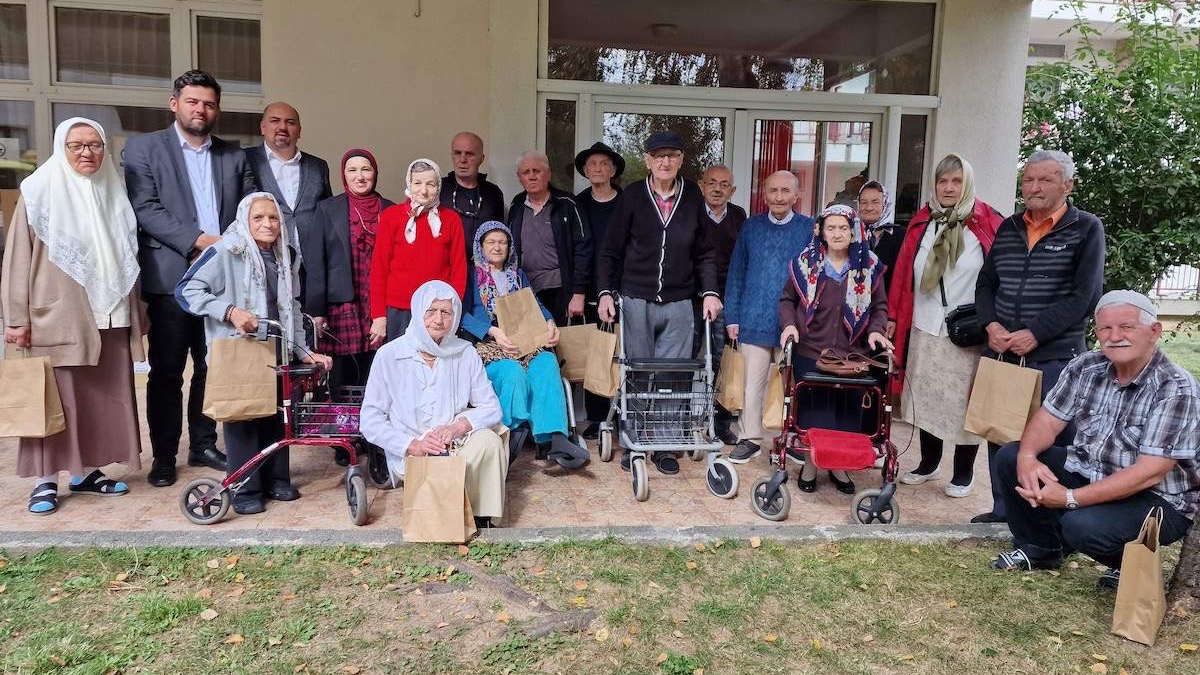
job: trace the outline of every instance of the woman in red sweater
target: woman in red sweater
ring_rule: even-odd
[[[389,207],[382,212],[371,266],[370,283],[371,336],[389,341],[403,334],[411,318],[410,305],[413,292],[424,283],[431,280],[441,280],[451,285],[462,298],[465,289],[466,277],[465,245],[462,223],[456,212],[439,204],[440,168],[433,160],[421,158],[411,163],[406,171],[406,202]]]

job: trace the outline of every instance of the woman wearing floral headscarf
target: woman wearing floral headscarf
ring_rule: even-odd
[[[466,284],[466,262],[461,219],[454,210],[439,203],[441,180],[439,166],[431,160],[422,158],[411,162],[406,171],[406,202],[389,207],[381,214],[371,268],[370,281],[371,337],[376,340],[390,340],[404,334],[411,317],[411,300],[414,291],[426,281],[441,280],[451,285],[462,299]]]
[[[69,489],[74,493],[114,496],[127,493],[127,484],[107,478],[98,467],[120,462],[130,470],[140,469],[141,442],[134,392],[132,360],[143,360],[142,338],[144,325],[136,282],[140,271],[137,259],[136,222],[114,159],[108,155],[104,131],[95,121],[71,117],[56,128],[51,157],[23,182],[7,236],[1,286],[6,343],[50,359],[64,411],[66,430],[45,438],[20,438],[16,461],[17,475],[36,479],[27,507],[31,514],[49,514],[58,508],[58,472],[66,470],[72,473]]]
[[[239,204],[235,221],[227,228],[218,242],[204,251],[185,273],[176,288],[176,299],[185,311],[204,318],[205,332],[211,355],[213,339],[252,336],[258,330],[260,317],[279,322],[288,351],[303,362],[330,367],[329,357],[310,351],[302,322],[302,313],[297,294],[299,286],[299,263],[295,256],[298,248],[273,194],[256,191],[244,197]],[[288,449],[275,453],[247,478],[232,500],[233,509],[240,514],[255,514],[265,510],[264,499],[290,501],[300,498],[300,492],[291,484]],[[231,476],[257,453],[283,436],[283,427],[278,415],[223,424],[223,432],[228,454],[227,475]]]
[[[534,440],[549,458],[565,468],[575,469],[587,462],[589,452],[568,440],[566,400],[557,358],[552,350],[543,350],[521,357],[507,335],[496,325],[495,299],[529,286],[528,277],[518,268],[508,227],[497,221],[488,221],[479,226],[474,241],[474,279],[461,326],[479,341],[476,346],[492,384],[499,397],[504,415],[503,422],[511,431],[510,439],[513,449],[522,448],[526,433],[532,432]],[[559,332],[548,310],[538,302],[549,329],[549,348],[557,344]]]
[[[949,340],[945,317],[947,312],[961,305],[974,303],[976,280],[1002,219],[995,209],[975,197],[972,166],[958,155],[949,154],[937,164],[929,202],[911,220],[897,262],[894,287],[889,289],[890,331],[894,330],[897,360],[906,374],[896,384],[905,390],[899,417],[920,430],[921,460],[917,468],[900,476],[901,483],[917,485],[940,477],[943,442],[955,443],[952,479],[942,490],[950,497],[966,497],[972,492],[973,468],[980,438],[963,430],[966,407],[980,354],[979,348],[960,348]]]
[[[893,348],[886,336],[887,301],[883,285],[883,266],[870,248],[865,231],[855,211],[843,205],[833,205],[818,217],[814,239],[790,266],[790,276],[779,302],[780,324],[784,327],[780,340],[782,346],[790,339],[796,343],[793,361],[794,372],[816,371],[816,360],[824,349],[832,349],[841,354]],[[801,426],[860,432],[863,426],[861,396],[854,392],[828,390],[816,395],[806,391],[796,405]],[[816,488],[816,466],[808,461],[797,484],[802,491],[813,492]],[[843,472],[830,472],[830,478],[840,492],[853,494],[856,486]]]

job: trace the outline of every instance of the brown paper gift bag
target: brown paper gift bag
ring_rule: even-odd
[[[62,432],[66,427],[64,413],[51,361],[48,357],[28,357],[28,351],[13,348],[5,350],[5,359],[0,362],[0,437],[44,438]]]
[[[1042,375],[1040,371],[1025,367],[1023,358],[1020,365],[1005,362],[996,358],[981,358],[979,363],[965,415],[964,430],[982,437],[991,443],[1002,444],[1019,440],[1028,421],[1040,406]]]
[[[728,412],[737,412],[742,410],[744,406],[745,380],[745,366],[744,357],[739,350],[737,340],[730,343],[726,343],[722,351],[720,367],[716,384],[717,393],[716,402]]]
[[[405,542],[464,543],[476,534],[473,511],[465,488],[466,462],[461,456],[442,457],[410,457],[406,458],[402,514],[402,529]]]
[[[203,407],[203,413],[218,422],[242,421],[273,416],[278,412],[276,375],[276,338],[263,341],[250,338],[216,338],[211,344]]]
[[[561,363],[560,369],[562,376],[570,382],[583,382],[586,375],[591,336],[599,330],[591,323],[581,325],[569,325],[561,327],[559,340],[556,351]]]
[[[762,416],[762,424],[765,429],[780,430],[784,427],[784,397],[784,385],[781,371],[777,364],[772,364],[766,390]]]
[[[519,350],[519,357],[535,352],[548,344],[549,336],[547,321],[538,305],[532,289],[525,287],[513,293],[495,298],[494,309],[500,328]]]
[[[1160,533],[1163,511],[1160,506],[1149,510],[1137,538],[1125,545],[1122,560],[1121,575],[1116,598],[1111,629],[1112,633],[1152,647],[1166,612],[1166,603],[1160,549]]]
[[[618,389],[620,376],[619,365],[616,359],[618,348],[618,336],[616,331],[620,328],[615,324],[606,324],[592,333],[589,340],[589,351],[583,389],[603,397],[612,397]]]

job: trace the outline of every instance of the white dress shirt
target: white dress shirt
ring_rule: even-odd
[[[293,158],[285,160],[274,153],[268,146],[263,145],[274,178],[280,189],[284,199],[290,208],[295,209],[300,186],[301,172],[301,152],[297,150]]]
[[[197,224],[205,234],[220,236],[221,232],[216,187],[213,172],[211,150],[212,140],[208,135],[199,149],[191,146],[176,121],[174,128],[177,133],[182,152],[197,215]]]

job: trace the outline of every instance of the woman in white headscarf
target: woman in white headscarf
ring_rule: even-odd
[[[370,335],[373,340],[391,340],[403,334],[412,316],[411,308],[414,291],[426,281],[441,280],[451,285],[461,301],[465,291],[467,267],[466,262],[463,224],[457,212],[439,203],[441,180],[439,166],[431,160],[422,158],[411,162],[406,172],[406,193],[408,200],[385,209],[380,217],[371,267],[369,299],[372,321]]]
[[[53,155],[20,185],[20,195],[7,236],[0,293],[6,322],[5,341],[32,356],[50,357],[64,410],[66,430],[43,439],[21,438],[18,451],[17,474],[36,479],[28,504],[29,513],[48,514],[58,509],[58,472],[71,472],[71,492],[109,496],[126,494],[127,484],[107,478],[99,467],[118,462],[135,472],[140,468],[141,445],[131,361],[144,359],[141,339],[146,325],[139,300],[136,222],[113,158],[108,155],[104,130],[94,121],[72,117],[56,127]]]
[[[455,335],[463,312],[457,290],[441,280],[424,282],[413,294],[411,320],[404,334],[378,350],[369,378],[361,409],[360,428],[365,440],[384,448],[393,477],[404,477],[406,457],[454,454],[466,458],[466,491],[479,526],[486,526],[503,515],[505,483],[509,456],[500,437],[489,428],[501,421],[501,407],[478,354],[471,344]]]
[[[205,250],[186,272],[176,288],[176,299],[185,311],[204,318],[206,337],[211,355],[213,339],[251,336],[256,333],[260,316],[278,322],[283,329],[268,331],[281,336],[297,360],[330,368],[330,357],[309,351],[297,294],[299,288],[296,240],[284,220],[275,198],[271,193],[257,192],[245,196],[239,204],[236,219],[226,230],[219,242]],[[272,455],[247,479],[232,501],[233,510],[242,515],[265,511],[265,499],[289,501],[299,498],[299,491],[291,484],[288,451],[284,449]],[[282,425],[278,415],[265,418],[224,423],[223,431],[228,455],[227,472],[230,476],[261,450],[282,437]]]

